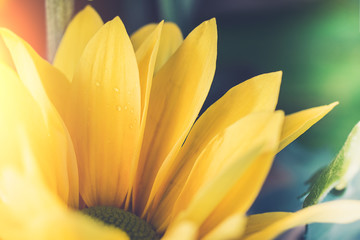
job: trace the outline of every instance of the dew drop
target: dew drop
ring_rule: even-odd
[[[119,88],[114,88],[114,91],[118,93],[119,93],[120,89],[119,91]]]
[[[130,124],[129,127],[131,129],[133,129],[134,125],[132,124]]]
[[[122,109],[123,108],[119,105],[116,106],[117,111],[121,111]]]
[[[125,105],[124,110],[128,110],[128,106],[126,106]]]
[[[95,84],[98,88],[100,86],[100,82],[97,81]]]

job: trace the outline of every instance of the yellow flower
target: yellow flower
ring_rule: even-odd
[[[333,202],[307,208],[296,213],[269,213],[246,217],[247,211],[256,197],[270,169],[274,155],[300,135],[330,111],[336,104],[309,109],[287,116],[281,111],[275,111],[281,79],[281,71],[255,77],[231,89],[195,122],[210,87],[214,75],[217,50],[217,32],[215,19],[204,22],[192,31],[184,41],[177,26],[171,23],[150,24],[140,29],[130,39],[119,17],[105,24],[91,7],[87,7],[70,22],[52,65],[44,60],[24,41],[6,29],[0,29],[0,77],[0,224],[0,239],[128,239],[122,230],[105,225],[82,213],[78,209],[94,209],[98,206],[112,206],[111,211],[118,208],[135,214],[149,222],[163,239],[235,239],[270,239],[289,228],[314,221],[332,222],[348,222],[359,218],[351,212],[360,212],[360,203],[353,201]]]

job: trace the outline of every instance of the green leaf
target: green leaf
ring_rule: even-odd
[[[335,189],[339,191],[345,188],[349,181],[351,181],[360,169],[360,121],[352,130],[347,139],[343,147],[340,151],[336,158],[326,167],[315,173],[313,177],[309,181],[310,186],[308,191],[308,195],[304,201],[303,206],[306,207],[313,205],[323,200],[328,193],[335,188]]]
[[[308,225],[306,233],[303,239],[310,240],[336,240],[340,239],[345,240],[349,240],[360,239],[360,233],[359,222],[355,222],[353,223],[345,224],[341,224],[317,223]],[[331,191],[326,197],[323,201],[327,201],[344,200],[346,199],[350,200],[360,200],[360,174],[357,174],[351,181],[343,191]]]
[[[47,41],[47,56],[49,61],[52,61],[53,59],[59,43],[61,39],[66,27],[74,13],[74,0],[46,0],[45,3],[46,19]]]

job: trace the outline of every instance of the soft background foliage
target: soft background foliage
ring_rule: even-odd
[[[360,85],[360,43],[359,20],[359,4],[357,0],[342,1],[338,0],[330,0],[326,1],[318,0],[294,0],[290,1],[276,0],[270,1],[257,0],[227,1],[205,0],[139,0],[135,1],[127,0],[120,1],[114,0],[95,0],[91,1],[77,0],[75,8],[80,9],[85,5],[89,3],[99,10],[105,21],[119,15],[127,26],[127,30],[131,33],[141,26],[149,22],[158,22],[163,19],[176,22],[182,29],[185,36],[192,29],[205,20],[213,17],[217,18],[219,33],[219,49],[216,78],[205,107],[209,106],[213,102],[232,86],[249,78],[262,73],[278,70],[283,70],[284,74],[278,109],[283,109],[288,113],[313,106],[324,104],[338,100],[341,106],[303,137],[302,143],[306,142],[307,146],[318,147],[329,146],[332,151],[337,151],[346,137],[347,133],[359,119],[360,98],[357,92]]]

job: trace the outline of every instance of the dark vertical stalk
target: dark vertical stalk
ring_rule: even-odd
[[[45,0],[46,22],[47,49],[47,55],[48,61],[53,61],[54,56],[59,43],[61,39],[67,25],[73,15],[74,11],[74,0]]]

